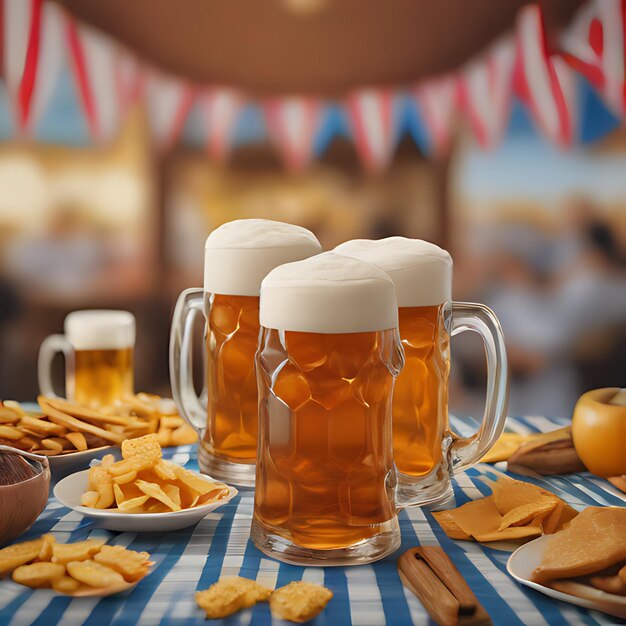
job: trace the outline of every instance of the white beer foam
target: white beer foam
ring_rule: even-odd
[[[274,268],[283,264],[304,259],[321,252],[322,247],[313,233],[302,227],[281,222],[261,219],[243,219],[229,222],[214,230],[206,240],[205,251],[204,290],[209,293],[228,295],[258,296],[262,280]]]
[[[396,298],[393,283],[386,273],[374,265],[350,257],[329,252],[325,252],[305,260],[282,265],[271,271],[262,282],[260,304],[260,322],[262,326],[273,329],[330,334],[374,331],[395,328],[398,322]]]
[[[64,326],[65,336],[75,350],[91,350],[100,349],[107,350],[133,347],[135,343],[135,318],[130,312],[117,310],[81,310],[70,313],[65,319]]]
[[[439,305],[451,299],[453,262],[449,252],[427,241],[402,237],[390,237],[379,240],[355,240],[346,242],[336,247],[334,252],[363,260],[376,265],[386,272],[394,282],[399,307],[411,307]]]

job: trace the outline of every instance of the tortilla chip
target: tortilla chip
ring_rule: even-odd
[[[502,461],[507,461],[523,444],[526,450],[534,449],[555,441],[571,439],[571,428],[570,426],[543,433],[520,434],[516,433],[506,432],[501,435],[494,445],[481,460],[481,462],[490,463],[494,463]]]
[[[454,539],[467,539],[472,537],[478,541],[488,542],[536,537],[542,534],[554,532],[576,516],[577,512],[554,494],[532,484],[502,476],[496,483],[489,481],[492,488],[492,495],[466,504],[456,509],[438,512],[433,514],[447,535]]]
[[[492,532],[486,532],[476,536],[475,539],[480,542],[485,543],[507,540],[529,539],[539,537],[541,534],[541,528],[530,526],[513,526],[505,529]]]
[[[538,500],[516,507],[503,515],[499,530],[514,526],[530,525],[533,520],[540,520],[550,513],[560,504],[556,497],[550,497],[542,496]]]
[[[626,560],[626,508],[618,507],[588,507],[571,520],[568,526],[552,536],[543,555],[541,565],[532,573],[532,580],[541,584],[558,579],[566,579],[591,574]]]
[[[504,432],[499,438],[486,455],[481,458],[479,462],[488,463],[496,463],[501,461],[505,461],[525,442],[529,440],[529,435],[524,435],[517,433]]]
[[[560,530],[566,524],[579,514],[578,512],[565,502],[559,501],[558,506],[547,516],[542,525],[544,534],[552,534]]]
[[[437,521],[448,537],[459,540],[470,540],[471,536],[465,533],[454,520],[451,509],[437,512],[433,512],[433,516]]]
[[[556,495],[541,488],[531,483],[516,480],[502,476],[492,487],[492,493],[496,507],[501,514],[505,515],[514,509],[540,500],[544,497],[552,498],[556,503],[559,499]]]
[[[532,527],[515,527],[499,529],[503,518],[496,506],[492,495],[484,498],[470,502],[456,509],[450,511],[451,517],[464,534],[472,536],[478,541],[485,542],[506,540],[537,536],[541,534],[540,528]]]

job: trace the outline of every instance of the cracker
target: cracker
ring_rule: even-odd
[[[324,610],[326,606],[333,596],[332,591],[323,586],[303,581],[294,581],[276,590],[270,598],[270,608],[272,615],[278,618],[300,623],[311,620]]]
[[[65,567],[61,564],[46,562],[38,562],[28,565],[23,565],[18,567],[13,571],[12,576],[13,580],[20,584],[34,588],[49,587],[54,580],[62,577],[65,573]]]
[[[85,561],[71,562],[67,563],[66,568],[71,577],[93,588],[113,588],[125,585],[125,581],[122,575],[112,569],[92,560],[83,560]]]
[[[272,594],[271,590],[260,585],[256,581],[236,576],[222,577],[207,589],[196,593],[196,601],[199,607],[205,610],[207,618],[217,619],[226,617],[244,608],[248,608],[261,601],[267,601]]]

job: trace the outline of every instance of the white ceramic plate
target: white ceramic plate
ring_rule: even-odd
[[[532,573],[541,563],[543,554],[552,535],[544,535],[518,548],[510,557],[507,564],[507,571],[513,578],[523,585],[527,586],[555,599],[570,603],[584,608],[606,612],[619,617],[626,617],[626,597],[607,593],[597,590],[590,591],[598,598],[594,600],[580,597],[565,593],[537,583],[531,580]]]
[[[101,459],[105,454],[113,453],[117,450],[119,456],[120,449],[116,446],[102,446],[102,447],[68,453],[63,455],[48,456],[49,463],[53,480],[59,480],[69,474],[89,467],[92,460],[97,459]]]
[[[177,530],[194,525],[210,513],[235,497],[239,491],[233,487],[229,487],[229,493],[223,498],[217,501],[200,506],[175,512],[159,513],[126,513],[113,509],[98,509],[81,506],[81,494],[88,489],[88,469],[69,475],[54,486],[54,494],[62,504],[85,516],[97,520],[100,527],[108,530],[124,532],[161,532]]]

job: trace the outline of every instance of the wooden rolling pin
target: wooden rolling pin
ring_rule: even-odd
[[[416,547],[405,552],[398,560],[399,575],[404,585],[418,598],[434,621],[441,626],[474,625],[491,625],[492,621],[446,553],[439,547]]]

